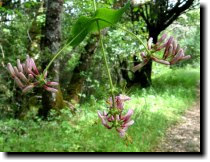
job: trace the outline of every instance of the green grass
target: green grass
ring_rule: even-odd
[[[163,137],[165,132],[168,127],[178,121],[184,111],[188,108],[195,102],[196,94],[196,85],[200,77],[199,69],[186,68],[184,69],[168,69],[163,72],[161,70],[154,72],[153,82],[153,86],[149,88],[141,90],[134,87],[128,92],[132,99],[125,104],[126,109],[133,108],[135,111],[133,118],[136,122],[127,131],[133,142],[128,144],[122,139],[118,135],[115,130],[106,130],[101,124],[96,112],[100,109],[105,109],[106,105],[104,101],[91,100],[91,101],[78,107],[78,112],[76,116],[73,116],[64,110],[64,114],[55,120],[47,121],[41,121],[35,122],[31,120],[23,121],[11,119],[0,121],[0,151],[7,152],[17,151],[24,152],[32,151],[43,152],[43,151],[50,152],[54,151],[57,152],[79,152],[77,151],[86,152],[147,152],[157,145],[160,138]]]

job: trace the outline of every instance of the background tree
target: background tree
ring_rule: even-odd
[[[153,38],[153,42],[156,43],[158,38],[158,35],[170,25],[182,14],[188,10],[193,8],[194,7],[198,4],[196,0],[179,0],[175,1],[167,0],[157,0],[153,1],[148,1],[142,4],[136,4],[135,9],[132,14],[135,15],[134,19],[132,20],[137,20],[141,17],[146,24],[147,25],[147,29],[149,33],[148,38],[151,37]],[[133,83],[137,83],[141,85],[141,87],[147,87],[151,85],[152,60],[150,60],[148,64],[143,67],[141,71],[137,71],[134,75]],[[135,65],[137,61],[134,55],[134,57]]]
[[[42,66],[43,70],[46,67],[53,55],[57,53],[60,47],[61,41],[61,17],[63,5],[63,0],[48,0],[45,5],[47,9],[46,14],[46,20],[45,25],[43,29],[44,36],[41,42],[41,47],[43,51],[45,56],[43,58]],[[52,107],[52,97],[50,93],[45,91],[43,91],[42,96],[42,102],[43,108],[39,110],[41,111],[39,113],[46,117],[49,111]],[[53,77],[55,81],[59,82],[59,69],[60,65],[59,63],[59,59],[58,58],[53,64],[49,70],[51,72],[47,75],[51,74]]]

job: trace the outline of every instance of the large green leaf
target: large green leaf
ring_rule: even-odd
[[[73,26],[71,31],[71,35],[70,39],[71,41],[70,45],[72,46],[76,46],[82,42],[88,33],[89,27],[90,26],[92,21],[91,21],[92,19],[85,16],[81,16]]]
[[[98,9],[95,13],[95,15],[91,18],[85,16],[81,16],[73,26],[71,32],[71,41],[70,45],[75,46],[76,46],[82,42],[87,35],[89,33],[96,32],[98,31],[98,27],[97,22],[97,20],[100,28],[101,29],[103,29],[117,23],[120,19],[125,11],[129,8],[130,4],[128,2],[124,7],[118,10],[103,8]],[[111,23],[108,23],[109,21]],[[106,21],[101,21],[104,20]],[[106,22],[107,20],[108,22]]]
[[[98,21],[100,29],[105,29],[103,28],[109,27],[113,24],[116,24],[121,18],[124,12],[129,8],[130,4],[131,3],[127,3],[124,7],[118,10],[111,9],[105,8],[101,8],[96,11],[94,18],[99,19]],[[90,27],[91,32],[95,32],[98,31],[98,27],[96,21],[92,23]],[[104,22],[107,21],[111,23]],[[106,21],[101,21],[104,20]],[[100,20],[101,19],[103,20]]]

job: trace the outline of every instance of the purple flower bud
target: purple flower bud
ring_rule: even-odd
[[[163,54],[163,59],[166,59],[168,55],[169,50],[168,52],[167,48],[165,48],[164,55]]]
[[[191,56],[189,55],[182,57],[181,60],[187,60],[191,58]]]
[[[176,54],[177,44],[177,43],[174,39],[173,44],[173,50],[172,55],[175,55]]]
[[[18,76],[19,76],[20,79],[26,83],[30,82],[29,81],[26,77],[21,71]]]
[[[37,76],[32,70],[28,68],[28,70],[27,68],[28,74],[32,74],[33,76]]]
[[[158,44],[161,44],[166,38],[167,36],[168,35],[164,33],[158,41]]]
[[[115,121],[114,116],[109,116],[111,117],[107,117],[107,120],[110,122],[114,121],[114,119]]]
[[[129,120],[132,115],[133,115],[134,111],[133,109],[129,109],[126,115],[121,117],[121,119],[125,121],[126,122]]]
[[[173,47],[171,43],[168,49],[165,49],[165,54],[164,52],[163,58],[164,60],[168,58],[168,55],[169,57],[172,53]]]
[[[55,93],[59,92],[58,91],[57,89],[49,87],[45,85],[44,84],[44,89],[45,89],[50,92]]]
[[[173,54],[173,45],[171,44],[168,50],[168,56],[166,58],[171,55]]]
[[[151,59],[158,63],[165,64],[166,65],[170,65],[170,64],[168,61],[164,60],[160,60],[154,57],[151,57]]]
[[[34,85],[32,84],[26,87],[21,91],[24,93],[26,93],[30,91],[34,88]]]
[[[147,43],[148,49],[150,50],[152,45],[153,39],[154,38],[150,37]]]
[[[24,62],[22,65],[23,69],[23,73],[27,73],[26,67]]]
[[[172,42],[173,42],[173,37],[170,37],[167,42],[164,53],[163,58],[164,59],[166,59],[169,54],[167,53],[170,51],[168,51]]]
[[[127,101],[131,99],[131,98],[125,95],[120,94],[119,97],[120,100],[123,101]]]
[[[11,64],[12,63],[8,63],[7,66],[7,68],[12,77],[15,77],[15,72]]]
[[[134,120],[132,120],[124,124],[125,127],[128,127],[134,124]]]
[[[103,114],[105,116],[107,116],[107,113],[104,109]]]
[[[126,130],[121,128],[117,128],[119,129],[115,129],[119,132],[120,136],[120,137],[124,137],[126,132]]]
[[[166,48],[169,48],[170,45],[174,39],[172,36],[168,39],[167,43]]]
[[[24,86],[18,77],[15,76],[14,79],[16,83],[19,87],[20,88],[22,89]]]
[[[19,59],[17,59],[17,66],[19,71],[22,72],[23,72],[23,69],[22,64],[21,64]]]
[[[27,55],[26,64],[25,64],[27,71],[28,69],[32,70],[32,66],[30,57]]]
[[[100,111],[98,111],[98,115],[101,120],[103,125],[109,129],[111,128],[108,124],[106,118],[105,120],[106,117],[102,115]]]
[[[180,50],[180,45],[178,43],[174,54],[175,56]]]
[[[16,66],[13,68],[16,76],[20,75],[19,74],[19,72]]]
[[[34,76],[32,74],[28,74],[28,80],[32,81],[34,78]]]
[[[162,49],[166,47],[167,43],[165,43],[163,44],[156,49],[156,51],[160,51]]]
[[[32,68],[37,76],[39,74],[39,72],[33,59],[32,57],[30,60],[32,67]]]
[[[135,73],[136,71],[140,69],[148,63],[148,60],[146,60],[141,63],[133,67],[132,71]]]
[[[171,65],[176,63],[177,61],[183,57],[184,57],[184,54],[182,48],[175,56],[171,61],[170,63]]]
[[[60,84],[57,82],[47,82],[46,84],[50,86],[58,86]]]

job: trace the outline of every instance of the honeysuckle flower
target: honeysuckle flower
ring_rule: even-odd
[[[107,123],[112,121],[108,120],[108,116],[106,112],[104,111],[103,113],[99,111],[98,110],[98,115],[102,122],[102,123],[106,128],[111,129],[111,126],[107,125],[109,124]]]
[[[182,60],[186,60],[191,58],[191,56],[189,55],[185,56],[184,51],[177,42],[172,36],[170,37],[169,38],[165,43],[163,42],[167,36],[168,35],[164,34],[153,47],[154,52],[158,51],[162,49],[166,49],[164,51],[163,58],[161,59],[159,59],[153,56],[153,57],[150,58],[156,62],[168,65],[168,64],[172,65]]]
[[[129,121],[131,116],[133,115],[134,111],[133,109],[129,109],[126,115],[125,116],[121,116],[121,118],[120,119],[126,122]]]
[[[116,108],[119,108],[117,109],[122,110],[124,106],[124,102],[131,99],[129,98],[131,97],[129,97],[125,95],[120,94],[120,95],[115,97],[115,102]],[[110,108],[113,108],[112,99],[113,98],[109,98],[108,104],[110,105]]]
[[[132,116],[134,112],[133,109],[129,109],[127,113],[124,116],[123,114],[124,106],[124,102],[131,99],[129,97],[125,95],[120,94],[120,95],[115,97],[115,108],[113,107],[111,98],[109,98],[109,110],[108,114],[106,111],[100,112],[102,111],[98,111],[98,115],[101,120],[102,124],[103,125],[108,129],[115,128],[117,132],[118,132],[121,137],[124,137],[126,133],[126,131],[134,122],[135,121],[131,120],[131,116]],[[115,110],[117,111],[112,111]]]
[[[134,66],[132,71],[135,72],[140,69],[145,65],[148,63],[149,59],[149,57],[148,59],[144,52],[141,53],[142,62],[139,64],[135,66]]]
[[[35,87],[38,86],[42,87],[46,90],[50,92],[55,93],[59,90],[56,89],[56,86],[58,86],[58,83],[56,82],[50,82],[46,80],[47,74],[47,72],[43,73],[45,74],[40,74],[38,70],[34,60],[28,56],[27,57],[26,62],[21,64],[21,63],[19,59],[17,59],[17,68],[15,65],[14,67],[10,64],[12,63],[8,63],[7,68],[8,70],[15,82],[22,91],[24,93],[26,93],[30,91]]]
[[[132,120],[128,122],[124,122],[121,127],[120,127],[116,129],[119,133],[121,137],[125,136],[127,130],[129,126],[133,125],[134,123],[134,121]]]
[[[167,65],[172,65],[182,60],[186,60],[191,58],[191,56],[189,55],[185,56],[184,51],[173,37],[171,35],[167,40],[167,34],[163,34],[156,44],[152,44],[152,40],[154,40],[151,38],[148,40],[147,45],[148,50],[152,53],[145,55],[144,51],[142,54],[141,52],[142,61],[141,63],[133,67],[133,72],[135,72],[140,69],[147,64],[150,59],[158,63],[164,64]],[[162,58],[158,58],[152,54],[154,53],[161,50],[164,50],[163,56]]]

